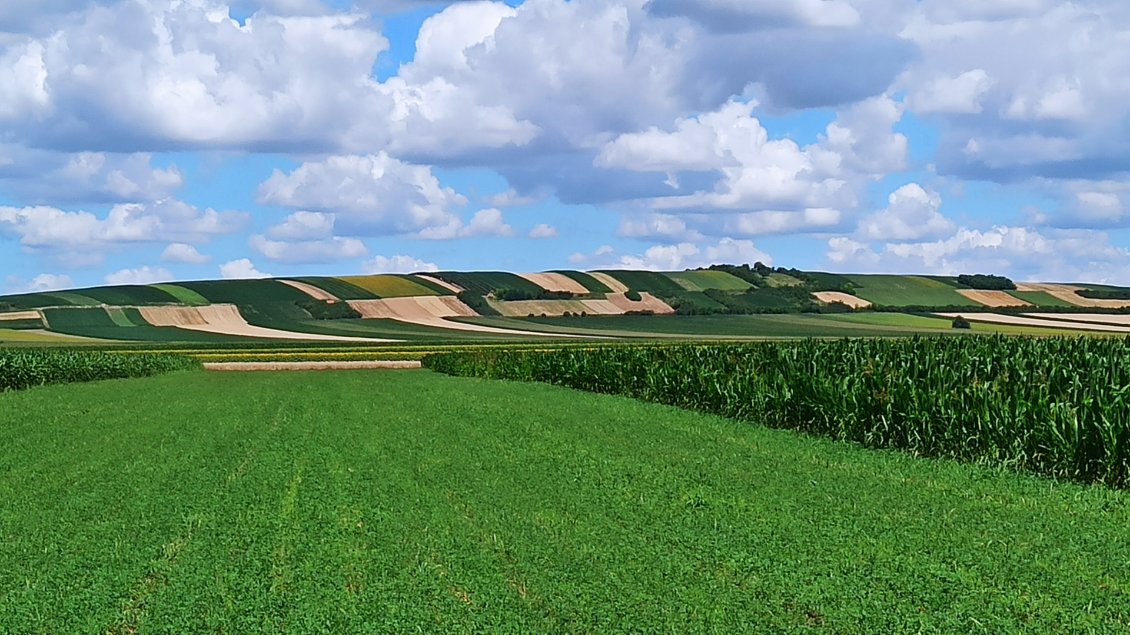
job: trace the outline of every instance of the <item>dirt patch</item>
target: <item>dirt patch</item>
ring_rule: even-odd
[[[628,299],[624,293],[613,293],[606,296],[607,301],[625,312],[634,311],[648,311],[657,314],[674,314],[675,310],[659,299],[647,292],[640,292],[640,301],[635,301]]]
[[[605,285],[615,293],[625,293],[630,290],[628,287],[610,275],[602,272],[587,272],[594,278]]]
[[[465,290],[463,288],[457,285],[440,279],[435,277],[421,274],[415,274],[416,277],[449,290],[457,294]]]
[[[1005,291],[995,290],[983,290],[959,289],[958,293],[967,298],[985,306],[996,308],[1000,307],[1031,306],[1031,304],[1009,294]]]
[[[348,301],[349,305],[359,312],[365,318],[390,319],[412,324],[452,330],[536,337],[571,337],[567,335],[515,330],[455,322],[445,319],[451,317],[470,317],[479,315],[455,297],[447,296],[419,296],[417,297],[393,298],[381,300],[362,300]]]
[[[299,290],[313,298],[333,303],[340,301],[340,299],[328,292],[315,286],[303,282],[281,279],[278,281]]]
[[[865,308],[872,306],[871,302],[850,294],[838,292],[823,291],[825,292],[814,292],[813,295],[818,301],[828,304],[835,303],[841,303],[854,309]]]
[[[0,321],[10,320],[8,321],[17,320],[40,320],[41,316],[38,311],[30,310],[28,311],[24,311],[5,313],[0,313]]]
[[[528,273],[526,274],[516,274],[521,277],[541,287],[547,291],[566,292],[582,295],[590,293],[582,284],[563,274],[555,273]]]
[[[422,367],[421,361],[403,360],[376,360],[372,361],[318,361],[296,362],[216,362],[204,363],[203,367],[207,370],[216,371],[273,371],[370,369],[417,369]]]
[[[218,304],[201,307],[139,307],[139,312],[148,323],[154,326],[168,326],[204,332],[258,338],[323,341],[373,342],[392,342],[396,340],[339,336],[293,332],[254,326],[247,323],[234,305]]]
[[[1056,298],[1077,306],[1096,308],[1121,308],[1130,306],[1130,301],[1124,300],[1109,300],[1086,298],[1081,296],[1076,293],[1084,288],[1076,286],[1062,284],[1042,283],[1022,283],[1017,285],[1018,291],[1042,291]]]
[[[1009,325],[1041,327],[1068,330],[1078,330],[1119,333],[1130,333],[1130,326],[1119,326],[1108,324],[1101,324],[1078,322],[1071,323],[1057,320],[1034,317],[986,313],[938,313],[937,315],[949,318],[960,316],[971,322],[980,322]],[[1067,314],[1055,314],[1059,317]]]

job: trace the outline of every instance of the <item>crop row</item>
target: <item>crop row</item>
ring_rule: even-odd
[[[612,393],[855,442],[871,447],[898,448],[919,454],[1001,465],[1057,477],[1127,486],[1130,478],[1130,340],[1082,338],[917,338],[902,340],[861,340],[770,342],[736,345],[616,348],[582,350],[449,353],[425,357],[424,365],[447,374],[551,383],[594,392]]]
[[[78,382],[108,379],[149,376],[177,370],[185,370],[199,367],[199,362],[184,356],[158,354],[140,355],[122,355],[97,351],[30,349],[0,350],[0,391],[22,389],[40,385]]]

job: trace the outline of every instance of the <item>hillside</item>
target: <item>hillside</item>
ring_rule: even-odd
[[[1018,284],[997,276],[948,276],[833,274],[757,265],[719,265],[706,269],[669,272],[617,270],[526,273],[441,271],[432,273],[177,282],[163,284],[112,286],[0,296],[0,342],[74,342],[90,340],[224,344],[252,340],[310,340],[326,342],[463,341],[503,341],[552,337],[725,336],[871,335],[886,330],[893,334],[946,329],[957,314],[983,328],[1021,332],[1028,329],[1130,332],[1130,325],[1120,313],[1130,311],[1130,289],[1100,285]],[[778,323],[736,316],[791,315],[807,320],[808,327],[781,332]],[[893,321],[884,314],[915,313]],[[699,315],[713,318],[707,329]]]

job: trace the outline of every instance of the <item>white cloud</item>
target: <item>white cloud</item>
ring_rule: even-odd
[[[617,236],[669,242],[680,242],[695,241],[701,239],[701,234],[696,230],[689,228],[686,221],[681,217],[670,214],[649,214],[641,216],[623,216],[617,230]]]
[[[1118,282],[1130,274],[1130,251],[1110,244],[1108,235],[1100,231],[1041,229],[1002,225],[983,230],[960,227],[948,236],[933,241],[885,243],[877,247],[844,237],[829,239],[826,257],[833,269],[844,271],[899,273],[917,272],[943,275],[988,272],[1010,275],[1020,280]]]
[[[71,212],[44,206],[22,208],[0,207],[0,234],[7,233],[17,236],[23,246],[35,248],[60,249],[90,248],[104,249],[114,244],[137,242],[156,242],[174,240],[189,242],[196,242],[238,230],[247,219],[247,214],[199,209],[176,200],[169,199],[152,203],[122,204],[113,206],[104,218],[87,211]]]
[[[917,240],[942,236],[953,232],[954,224],[939,212],[942,202],[941,196],[935,192],[926,190],[917,183],[910,183],[902,186],[889,195],[887,208],[861,219],[857,232],[858,236],[868,240]]]
[[[259,253],[269,260],[277,262],[296,263],[328,263],[365,257],[369,251],[360,240],[353,238],[333,237],[319,240],[275,241],[260,235],[252,235],[248,244]]]
[[[278,17],[259,11],[242,26],[228,17],[228,5],[218,0],[195,0],[191,2],[123,2],[91,7],[57,23],[51,33],[0,54],[10,75],[3,77],[8,97],[0,101],[0,118],[36,124],[25,132],[47,144],[68,145],[80,139],[88,148],[107,149],[161,147],[242,147],[269,144],[294,147],[333,146],[348,133],[351,109],[366,104],[376,107],[377,94],[370,73],[377,55],[387,48],[387,40],[371,28],[363,13]]]
[[[498,208],[509,207],[518,207],[530,205],[538,202],[539,198],[535,196],[526,196],[520,195],[515,189],[510,189],[506,191],[492,196],[487,199],[488,204],[492,207]]]
[[[954,77],[942,77],[923,83],[908,101],[912,110],[919,113],[956,114],[976,114],[982,112],[982,100],[995,83],[983,69],[977,68],[962,73]]]
[[[205,264],[212,259],[208,256],[200,253],[194,246],[183,243],[170,243],[163,251],[160,257],[162,261],[167,262],[189,264]]]
[[[32,278],[28,284],[24,285],[20,291],[29,292],[41,292],[70,289],[75,286],[71,277],[64,274],[59,274],[41,273]]]
[[[267,278],[272,277],[270,274],[259,271],[251,261],[245,258],[225,262],[219,266],[219,270],[220,274],[223,279],[248,279]]]
[[[733,264],[761,262],[771,265],[772,257],[760,250],[749,240],[737,240],[726,237],[713,244],[700,245],[688,242],[651,246],[641,254],[618,254],[610,246],[603,246],[590,255],[578,252],[568,258],[572,264],[592,269],[606,268],[663,271],[679,270],[707,266],[714,264]]]
[[[508,237],[514,234],[513,228],[505,222],[501,211],[494,208],[489,208],[477,211],[460,235],[467,237],[482,236],[495,236]]]
[[[533,226],[528,234],[528,237],[534,239],[544,239],[555,238],[558,233],[557,228],[544,223]]]
[[[282,223],[267,229],[267,235],[271,238],[279,240],[312,240],[328,238],[333,236],[335,218],[333,214],[303,211],[291,213]]]
[[[138,268],[129,268],[120,270],[106,275],[104,279],[105,283],[111,285],[141,285],[168,281],[174,279],[172,275],[168,270],[161,268],[155,268],[148,266],[143,266]]]
[[[372,259],[362,263],[362,272],[366,274],[391,273],[433,272],[439,269],[436,264],[405,255],[396,255],[388,257],[378,255]]]
[[[366,156],[332,156],[321,161],[305,163],[288,174],[277,170],[258,188],[259,203],[312,211],[292,215],[285,224],[274,230],[279,237],[296,235],[312,228],[323,231],[331,224],[339,233],[358,236],[402,234],[447,227],[458,220],[451,210],[467,203],[466,198],[449,188],[443,187],[428,167],[404,163],[383,152]]]

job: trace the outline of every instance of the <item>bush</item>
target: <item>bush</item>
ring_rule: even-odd
[[[959,315],[954,318],[951,323],[951,327],[954,329],[964,329],[968,330],[972,328],[972,326],[970,322],[961,316]]]
[[[994,275],[982,274],[962,274],[957,277],[958,284],[963,285],[971,289],[982,290],[1015,290],[1016,286],[1012,280],[1006,277]]]

